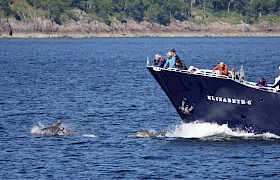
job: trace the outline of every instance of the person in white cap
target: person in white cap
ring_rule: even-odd
[[[273,86],[271,87],[274,88],[276,89],[276,91],[280,91],[280,74],[279,76],[275,78],[275,82]],[[280,67],[279,65],[279,69],[280,71]]]
[[[154,65],[155,67],[159,67],[163,68],[164,64],[165,64],[165,60],[161,55],[157,54],[156,53],[154,60]]]
[[[213,75],[216,70],[218,70],[220,75],[224,75],[228,76],[228,66],[223,62],[221,62],[213,69],[212,74]]]
[[[165,62],[164,69],[169,68],[175,68],[175,57],[171,55],[173,54],[170,52],[169,52],[165,55],[167,55],[166,64]]]

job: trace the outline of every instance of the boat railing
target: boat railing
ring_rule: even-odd
[[[273,84],[268,84],[266,85],[268,86],[264,87],[257,86],[255,82],[242,81],[244,82],[241,84],[243,84],[249,87],[265,91],[273,92],[277,92],[276,88],[272,88]]]
[[[242,79],[241,79],[236,78],[236,76],[234,72],[230,71],[228,76],[224,75],[220,75],[218,71],[215,71],[212,75],[212,70],[206,69],[197,69],[197,67],[195,71],[193,71],[189,69],[185,70],[181,70],[174,68],[169,68],[167,69],[150,65],[150,64],[147,58],[147,67],[153,68],[154,71],[170,71],[183,73],[199,75],[205,76],[218,78],[229,79],[233,80],[239,83],[247,86],[253,88],[265,91],[272,92],[277,92],[276,89],[271,87],[273,85],[269,83],[267,87],[262,87],[256,86],[256,83],[254,82],[249,82]]]
[[[212,75],[212,70],[202,69],[197,69],[194,71],[188,69],[184,70],[180,70],[176,68],[169,68],[167,69],[159,67],[153,66],[148,65],[147,67],[149,67],[153,68],[154,71],[172,71],[184,73],[200,75],[207,76],[215,77],[220,78],[230,79],[234,79],[234,73],[230,71],[229,73],[230,75],[228,76],[224,75],[220,75],[218,72],[214,72]]]
[[[235,74],[231,71],[229,71],[228,75],[223,75],[219,74],[219,71],[217,70],[213,72],[212,70],[204,69],[198,69],[196,73],[194,74],[199,74],[201,75],[214,77],[228,79],[233,79],[234,81],[235,77]]]
[[[220,75],[218,70],[214,71],[214,73],[212,73],[212,70],[204,69],[199,69],[192,66],[190,66],[190,68],[186,70],[181,70],[174,68],[170,68],[166,69],[159,67],[155,67],[157,66],[150,65],[149,57],[147,55],[147,67],[152,67],[154,71],[159,71],[164,70],[180,72],[184,73],[195,74],[199,75],[215,77],[229,79],[234,79],[235,77],[234,73],[230,71],[228,76],[224,75]]]

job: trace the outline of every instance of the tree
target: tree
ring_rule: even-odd
[[[3,15],[9,16],[11,14],[10,1],[11,0],[1,0],[0,3],[0,11],[1,11],[5,14]]]
[[[170,17],[167,11],[164,9],[158,4],[154,4],[150,6],[149,7],[146,13],[146,18],[151,21],[154,22],[160,23],[161,24],[166,25],[170,23]]]
[[[96,17],[110,25],[111,21],[116,18],[122,22],[126,22],[128,19],[132,19],[138,22],[145,20],[162,24],[167,25],[174,19],[182,21],[190,18],[191,11],[195,11],[199,13],[203,12],[205,19],[207,14],[211,14],[213,16],[223,17],[229,14],[234,15],[237,13],[244,18],[246,22],[252,23],[257,22],[259,18],[265,15],[280,15],[280,0],[21,0],[20,3],[28,3],[35,11],[39,10],[44,12],[39,14],[42,14],[58,24],[62,24],[61,19],[62,14],[64,19],[74,19],[73,10],[78,9]],[[19,20],[21,20],[19,11],[13,9],[21,9],[16,7],[17,3],[13,4],[14,0],[0,0],[0,14],[5,17],[13,16]]]

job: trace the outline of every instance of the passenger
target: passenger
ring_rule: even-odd
[[[186,66],[185,65],[180,59],[176,59],[175,62],[175,68],[181,70],[186,70]]]
[[[155,67],[159,67],[163,68],[163,67],[165,64],[165,60],[161,55],[157,54],[156,53],[154,61],[154,65]]]
[[[188,69],[189,72],[195,74],[196,74],[197,70],[198,69],[193,66],[190,66]]]
[[[213,70],[212,72],[212,76],[214,74],[215,70],[219,70],[219,74],[221,75],[225,75],[228,76],[228,67],[224,62],[220,62]]]
[[[261,77],[263,78],[259,78],[261,79],[256,83],[256,86],[263,87],[267,87],[267,83],[265,78]]]
[[[181,60],[179,56],[176,54],[176,50],[174,49],[173,49],[170,51],[173,57],[174,55],[175,59],[176,60]]]
[[[172,56],[171,52],[169,52],[166,54],[167,56],[166,62],[164,66],[165,70],[167,68],[175,68],[175,58],[176,57]]]

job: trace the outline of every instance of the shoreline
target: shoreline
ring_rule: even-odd
[[[110,26],[98,21],[82,22],[73,22],[63,25],[59,25],[44,19],[37,19],[31,22],[25,21],[19,21],[12,18],[7,20],[0,19],[0,38],[89,38],[112,37],[186,37],[280,37],[280,23],[261,22],[257,24],[248,24],[244,23],[234,24],[229,24],[224,22],[200,23],[195,23],[186,21],[182,22],[176,21],[171,22],[167,27],[159,24],[145,21],[141,22],[129,21],[122,23],[118,21],[113,22]]]
[[[17,33],[12,36],[6,35],[0,35],[0,39],[22,39],[26,38],[35,39],[68,38],[120,38],[145,38],[143,37],[152,38],[188,38],[188,37],[192,38],[196,37],[200,38],[207,37],[257,37],[280,37],[280,32],[278,33],[269,33],[265,32],[251,33],[210,33],[196,32],[188,33],[190,32],[182,33],[175,32],[173,33],[136,33],[132,34],[128,33],[123,34],[119,33],[91,33],[89,34],[71,33],[64,34],[60,33]]]

